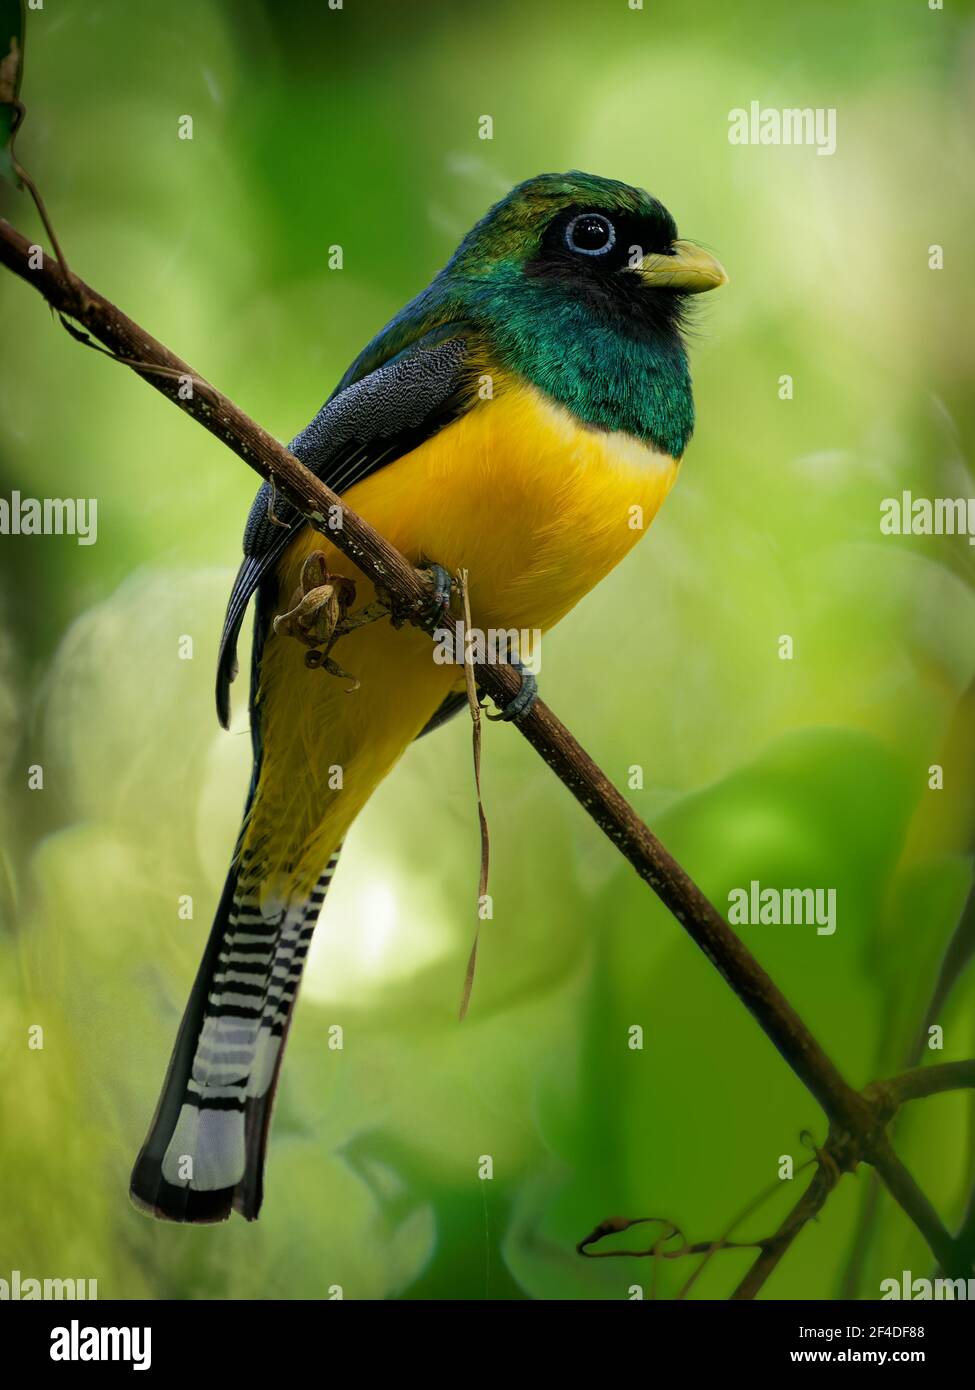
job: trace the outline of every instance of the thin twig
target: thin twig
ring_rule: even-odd
[[[946,1274],[952,1278],[968,1278],[972,1271],[966,1268],[959,1249],[929,1200],[923,1192],[884,1134],[878,1137],[871,1151],[870,1160],[888,1190],[924,1237]]]
[[[835,1186],[835,1180],[829,1168],[819,1165],[805,1191],[774,1234],[764,1242],[761,1253],[731,1295],[732,1301],[745,1301],[754,1299],[794,1241],[808,1222],[817,1216]]]
[[[577,1253],[591,1259],[624,1258],[648,1258],[673,1260],[696,1255],[704,1256],[675,1296],[677,1300],[684,1299],[716,1253],[727,1250],[758,1249],[763,1252],[775,1242],[777,1236],[747,1241],[732,1241],[731,1236],[742,1223],[781,1189],[781,1180],[776,1180],[754,1198],[733,1219],[722,1236],[711,1241],[687,1242],[679,1226],[667,1218],[653,1217],[629,1218],[613,1218],[603,1221],[577,1245]],[[637,1225],[653,1224],[665,1227],[662,1233],[647,1249],[619,1249],[597,1250],[592,1248],[603,1240]],[[824,1162],[823,1155],[818,1151],[815,1157],[802,1164],[798,1172],[817,1160],[832,1171],[832,1164]],[[664,1248],[667,1242],[680,1237],[681,1244],[670,1250]]]
[[[875,1093],[884,1104],[899,1108],[904,1103],[959,1089],[975,1088],[975,1061],[966,1060],[956,1062],[913,1068],[887,1080],[874,1083],[868,1090]]]
[[[73,285],[74,278],[66,260],[40,192],[26,169],[20,164],[14,149],[17,134],[26,116],[26,108],[21,101],[15,100],[7,104],[13,106],[14,118],[7,145],[14,171],[21,182],[28,190],[50,240],[59,264],[67,281]]]
[[[481,713],[474,674],[474,666],[470,645],[472,625],[468,585],[468,571],[464,568],[456,577],[462,600],[464,620],[464,645],[462,655],[466,690],[472,723],[472,749],[476,800],[479,822],[480,844],[480,859],[478,893],[478,922],[466,970],[459,1015],[461,1021],[465,1018],[469,1005],[475,975],[480,931],[480,915],[488,887],[490,848],[489,830],[483,803],[481,777],[482,730]]]
[[[732,1221],[722,1237],[715,1242],[678,1292],[677,1299],[681,1300],[685,1298],[716,1252],[726,1248],[744,1248],[740,1246],[731,1247],[730,1237],[744,1221],[781,1190],[782,1182],[778,1178],[743,1208]],[[801,1172],[816,1159],[808,1159],[796,1172]],[[766,1240],[750,1243],[764,1248]]]

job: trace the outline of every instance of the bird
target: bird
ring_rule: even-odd
[[[632,185],[588,173],[540,174],[516,185],[468,231],[443,269],[362,350],[290,451],[416,566],[430,569],[431,601],[442,615],[450,602],[451,577],[463,571],[472,624],[479,630],[548,632],[626,555],[655,516],[674,483],[695,424],[687,341],[689,297],[723,285],[724,267],[699,243],[679,238],[674,217],[658,199]],[[332,631],[336,614],[375,604],[378,594],[352,562],[268,484],[263,483],[244,527],[243,558],[233,586],[218,650],[217,715],[228,728],[238,639],[248,605],[254,603],[249,704],[253,771],[237,844],[156,1109],[129,1190],[136,1207],[162,1220],[211,1224],[236,1213],[251,1221],[259,1215],[273,1098],[309,944],[344,840],[357,814],[416,737],[432,732],[467,702],[461,664],[433,661],[430,637],[415,626],[374,620],[344,632],[332,646],[307,660],[317,632]],[[522,689],[500,717],[523,719],[536,694],[534,677],[522,667]],[[315,628],[322,613],[333,612],[327,629]]]

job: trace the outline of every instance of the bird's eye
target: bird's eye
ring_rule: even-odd
[[[592,256],[598,256],[606,253],[614,246],[616,239],[616,231],[610,219],[599,213],[588,212],[577,215],[565,227],[565,241],[569,249],[575,253]]]

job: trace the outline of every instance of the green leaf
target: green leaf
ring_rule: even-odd
[[[20,114],[16,104],[20,90],[23,67],[24,40],[26,21],[25,0],[0,0],[0,175],[6,178],[18,188],[22,186],[15,167],[12,146]]]

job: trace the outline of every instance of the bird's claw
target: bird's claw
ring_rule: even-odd
[[[448,570],[436,562],[424,562],[417,567],[427,574],[431,588],[429,596],[422,605],[421,614],[425,624],[431,630],[440,626],[448,618],[454,581]]]
[[[511,665],[521,675],[521,688],[496,714],[485,716],[491,720],[497,722],[517,722],[528,714],[536,702],[538,695],[538,685],[536,677],[525,668],[521,662],[512,660]]]

